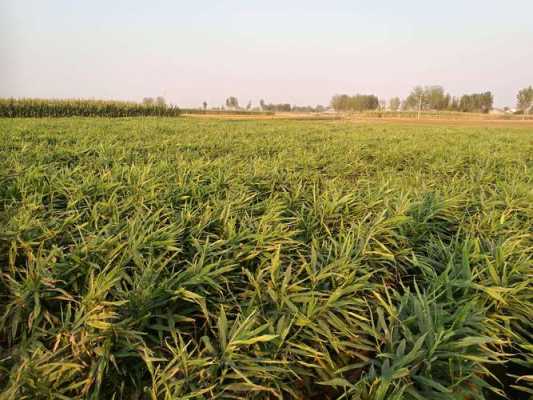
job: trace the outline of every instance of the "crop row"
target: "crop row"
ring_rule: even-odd
[[[507,398],[517,399],[532,392],[533,273],[532,150],[531,132],[523,128],[490,129],[376,125],[301,121],[221,121],[184,119],[97,119],[0,120],[0,390],[5,399],[250,399],[457,400]]]

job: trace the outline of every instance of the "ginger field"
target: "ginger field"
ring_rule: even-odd
[[[133,118],[0,119],[0,399],[338,399],[387,400],[528,398],[533,392],[533,128],[356,123],[348,121],[229,120],[149,117]]]

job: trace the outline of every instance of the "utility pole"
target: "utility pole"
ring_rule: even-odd
[[[417,118],[419,121],[421,117],[421,113],[422,101],[423,93],[421,93],[419,97],[419,99],[418,114]]]

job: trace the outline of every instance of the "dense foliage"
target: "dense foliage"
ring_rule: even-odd
[[[345,122],[229,121],[151,118],[147,119],[0,119],[0,389],[3,399],[210,399],[214,398],[285,399],[482,399],[506,393],[511,399],[531,390],[532,344],[532,178],[533,132],[526,128],[460,128],[349,124]]]
[[[476,93],[467,95],[463,95],[460,99],[458,109],[464,112],[475,112],[488,113],[492,109],[493,105],[493,96],[491,92],[485,92],[483,93]]]
[[[269,103],[267,104],[262,98],[259,103],[260,109],[265,111],[276,112],[288,112],[292,111],[292,109],[291,104],[287,103],[283,103],[277,104]]]
[[[379,99],[374,95],[365,95],[359,94],[351,96],[344,94],[342,95],[336,95],[332,98],[331,103],[331,107],[336,111],[357,111],[374,110],[379,107]]]
[[[301,113],[310,112],[317,113],[321,113],[326,111],[325,107],[321,105],[311,106],[302,106],[294,105],[292,106],[291,107],[291,111],[294,112]]]
[[[146,116],[177,116],[181,113],[178,107],[168,106],[163,102],[156,102],[141,104],[132,102],[74,99],[70,100],[36,99],[16,99],[12,98],[4,99],[0,98],[0,117],[70,117],[74,116],[95,117],[123,117]]]
[[[404,110],[427,110],[442,111],[444,110],[477,113],[488,113],[493,107],[493,96],[491,92],[465,94],[459,98],[453,97],[446,93],[441,86],[425,86],[427,87],[416,86],[411,92],[402,105]]]
[[[533,108],[533,86],[528,87],[520,90],[517,95],[517,109],[521,111],[523,113],[531,113],[531,109]]]
[[[404,102],[404,109],[413,110],[418,110],[419,108],[422,110],[447,110],[451,101],[451,96],[443,91],[445,90],[440,86],[428,86],[424,87],[418,86],[413,89]]]

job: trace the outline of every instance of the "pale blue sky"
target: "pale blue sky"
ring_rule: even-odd
[[[0,97],[89,97],[139,100],[146,96],[164,95],[169,101],[182,106],[199,106],[204,99],[211,105],[219,105],[230,95],[236,95],[242,104],[263,98],[268,102],[289,102],[295,104],[327,104],[334,93],[374,93],[383,98],[404,97],[416,84],[441,84],[453,95],[492,89],[498,106],[514,105],[516,93],[520,88],[533,84],[533,0],[463,0],[431,1],[413,0],[395,1],[321,0],[218,1],[56,0],[0,0]]]

